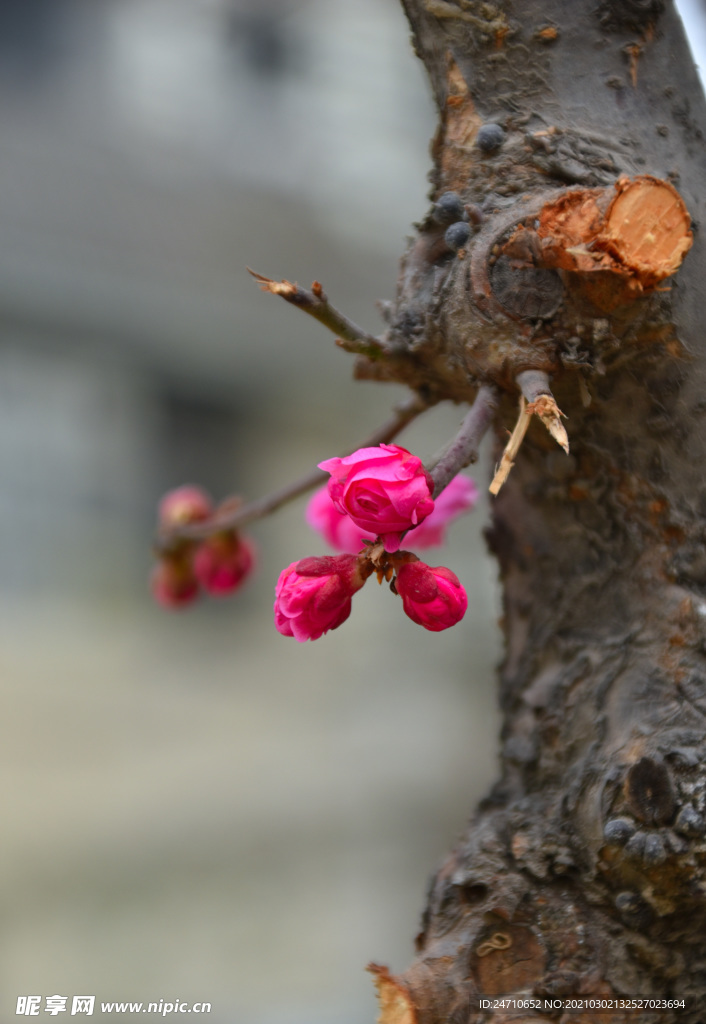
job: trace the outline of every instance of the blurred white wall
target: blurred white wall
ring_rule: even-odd
[[[426,208],[427,144],[435,122],[422,71],[410,50],[407,27],[395,0],[292,0],[232,3],[189,0],[17,0],[0,8],[0,579],[1,775],[5,789],[1,870],[0,1017],[14,1018],[18,995],[95,994],[99,1001],[210,1000],[214,1024],[353,1024],[376,1016],[367,960],[403,967],[410,957],[428,876],[492,778],[497,724],[492,678],[499,645],[494,575],[482,543],[483,509],[454,527],[451,546],[435,559],[455,568],[470,591],[465,622],[447,634],[429,635],[407,620],[389,590],[368,584],[346,625],[315,644],[299,645],[276,634],[272,624],[273,585],[283,565],[324,548],[302,521],[303,501],[252,529],[261,550],[258,578],[234,600],[171,617],[152,605],[146,591],[155,503],[165,489],[190,479],[207,485],[218,498],[235,489],[253,498],[306,471],[385,420],[401,389],[352,382],[350,361],[321,326],[255,288],[244,267],[306,283],[318,277],[339,307],[373,331],[381,328],[374,300],[391,296],[405,233]],[[428,458],[456,428],[463,411],[440,407],[403,436],[406,444]]]
[[[261,551],[258,579],[236,599],[172,617],[152,606],[146,592],[154,504],[165,489],[193,478],[220,496],[236,489],[252,498],[299,475],[385,420],[400,390],[350,381],[350,362],[319,325],[254,287],[244,267],[306,283],[318,277],[339,307],[373,331],[380,326],[373,302],[392,295],[404,234],[426,208],[427,144],[435,123],[421,67],[410,51],[407,26],[395,0],[18,0],[0,6],[0,681],[4,709],[0,729],[4,808],[1,864],[0,1016],[13,1020],[18,995],[93,994],[100,1000],[210,1000],[213,1024],[359,1024],[376,1016],[365,963],[372,958],[401,969],[409,959],[427,877],[493,778],[497,728],[493,672],[500,654],[495,570],[483,551],[484,506],[456,526],[438,561],[455,569],[469,590],[469,612],[456,629],[432,636],[406,620],[392,594],[371,582],[357,598],[350,622],[315,644],[297,645],[274,632],[271,614],[273,583],[284,564],[324,549],[302,521],[302,501],[252,529]],[[403,442],[426,459],[454,431],[463,411],[440,407],[404,435]]]

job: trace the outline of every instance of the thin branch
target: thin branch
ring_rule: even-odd
[[[202,540],[224,530],[238,528],[272,513],[290,501],[308,492],[324,482],[328,475],[316,468],[292,483],[258,500],[245,504],[234,504],[233,499],[227,500],[211,519],[205,522],[186,525],[158,534],[157,550],[165,550],[177,540]],[[341,454],[345,456],[362,447],[374,447],[391,441],[414,419],[429,407],[429,403],[416,394],[396,408],[392,416],[364,441]]]
[[[532,415],[537,415],[554,439],[568,455],[569,451],[569,440],[560,418],[564,415],[559,408],[551,392],[548,375],[544,371],[528,370],[518,374],[516,380],[522,392],[520,399],[520,412],[514,429],[504,451],[489,489],[491,494],[497,495],[508,477],[529,425]]]
[[[569,443],[567,434],[561,420],[564,415],[559,408],[551,392],[548,375],[542,371],[528,370],[518,374],[516,379],[528,404],[528,413],[537,415],[556,442],[569,454]]]
[[[498,395],[496,388],[489,385],[484,385],[479,388],[475,401],[464,419],[461,427],[456,436],[432,465],[429,471],[434,481],[434,498],[440,494],[460,470],[477,460],[479,445],[491,422],[497,407]]]
[[[352,353],[364,355],[373,360],[379,359],[385,355],[386,349],[381,340],[367,333],[338,310],[330,304],[321,284],[317,281],[313,282],[310,292],[293,283],[285,280],[277,282],[246,267],[263,291],[280,296],[316,319],[338,336],[337,344],[345,350]]]
[[[527,370],[519,373],[515,379],[522,392],[528,404],[533,404],[541,395],[552,395],[549,378],[546,372],[538,370]]]

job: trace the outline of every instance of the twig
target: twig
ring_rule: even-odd
[[[288,502],[308,492],[327,479],[327,474],[321,470],[315,469],[292,483],[256,501],[235,506],[229,501],[208,521],[186,525],[159,534],[156,545],[158,550],[166,550],[177,540],[202,540],[224,530],[238,528],[272,513]],[[395,409],[394,414],[372,434],[360,444],[346,450],[343,455],[349,454],[361,447],[373,447],[389,442],[415,418],[429,407],[429,403],[416,394]]]
[[[489,488],[490,494],[497,495],[507,478],[512,468],[514,461],[525,435],[531,419],[531,414],[528,409],[524,396],[520,396],[520,412],[514,429],[502,455],[501,460]]]
[[[522,392],[520,399],[520,413],[514,429],[504,451],[489,489],[491,494],[497,495],[507,478],[523,440],[533,414],[538,416],[551,435],[568,455],[569,443],[565,428],[561,422],[562,414],[551,392],[548,375],[542,371],[528,370],[518,374],[516,380]]]
[[[551,391],[548,375],[542,371],[531,370],[520,372],[516,379],[528,404],[528,413],[537,415],[556,442],[569,454],[569,443],[566,431],[561,421],[563,414],[559,409]]]
[[[476,399],[466,416],[459,431],[456,436],[432,465],[429,471],[434,481],[434,498],[440,494],[461,469],[477,461],[479,445],[489,426],[497,407],[498,395],[494,386],[484,385],[479,388]]]
[[[352,353],[364,355],[373,360],[378,359],[385,355],[386,349],[381,340],[365,332],[352,321],[330,304],[321,284],[317,281],[313,282],[310,292],[286,280],[277,282],[246,267],[263,291],[280,296],[318,320],[338,336],[337,343],[345,350]]]

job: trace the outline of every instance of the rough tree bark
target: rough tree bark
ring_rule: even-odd
[[[441,115],[433,147],[432,199],[453,190],[466,206],[462,217],[447,198],[425,218],[404,259],[383,360],[365,352],[358,359],[358,376],[404,380],[428,397],[472,401],[479,384],[491,385],[501,395],[495,422],[498,458],[517,415],[518,375],[530,369],[548,375],[568,432],[572,453],[564,454],[536,419],[494,504],[488,541],[500,564],[504,593],[505,659],[500,672],[503,774],[430,884],[414,964],[397,978],[374,966],[385,1024],[462,1024],[476,1020],[703,1021],[706,1001],[706,447],[702,286],[706,269],[700,232],[706,169],[704,101],[679,19],[669,2],[646,0],[403,0],[417,52],[426,64]],[[645,193],[616,228],[626,242],[637,217],[637,246],[663,230],[681,236],[667,254],[648,252],[646,272],[634,250],[620,268],[620,245],[599,240],[626,177]],[[611,999],[628,996],[686,999],[686,1011],[611,1008],[598,1017],[583,1009],[546,1011],[544,1000],[569,996]],[[653,181],[673,183],[693,220],[694,246],[676,276],[661,282],[682,258],[690,240],[676,198],[668,217],[650,206]],[[479,1009],[479,997],[541,997],[543,1010]],[[454,216],[470,226],[455,237],[443,236]],[[562,237],[567,192],[574,219]]]

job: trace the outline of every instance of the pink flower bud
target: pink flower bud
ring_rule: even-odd
[[[197,548],[193,562],[195,576],[205,591],[213,596],[224,596],[234,592],[244,584],[254,568],[255,548],[251,540],[231,530],[216,534],[206,540]]]
[[[446,567],[433,568],[420,561],[411,561],[402,565],[398,570],[395,583],[397,592],[402,598],[404,611],[414,622],[431,631],[441,631],[454,625],[461,620],[467,608],[468,601],[466,593],[455,574]]]
[[[456,518],[473,508],[478,498],[478,490],[472,479],[458,474],[435,500],[435,508],[421,525],[409,531],[405,538],[405,544],[418,550],[441,545],[445,542],[445,528]],[[306,521],[336,550],[357,553],[363,548],[365,539],[372,539],[352,521],[349,516],[338,511],[331,499],[327,486],[313,493],[306,510]]]
[[[185,485],[167,493],[162,499],[159,506],[158,519],[160,527],[167,529],[205,520],[211,516],[213,509],[211,500],[203,490],[193,485]]]
[[[284,636],[292,636],[299,642],[317,639],[329,630],[338,628],[350,615],[352,595],[364,584],[365,579],[360,573],[356,558],[351,555],[309,557],[291,564],[281,573],[277,583],[274,608],[276,629]]]
[[[432,478],[425,470],[420,460],[399,446],[382,444],[378,447],[364,448],[344,458],[333,458],[320,463],[318,467],[332,474],[327,488],[337,510],[347,515],[369,538],[380,536],[387,551],[396,552],[400,545],[400,534],[422,522],[434,509]]]
[[[182,553],[178,555],[167,556],[154,567],[150,580],[150,588],[153,596],[158,603],[167,609],[175,609],[183,607],[193,602],[198,594],[198,584],[193,572],[190,560],[187,554]]]

